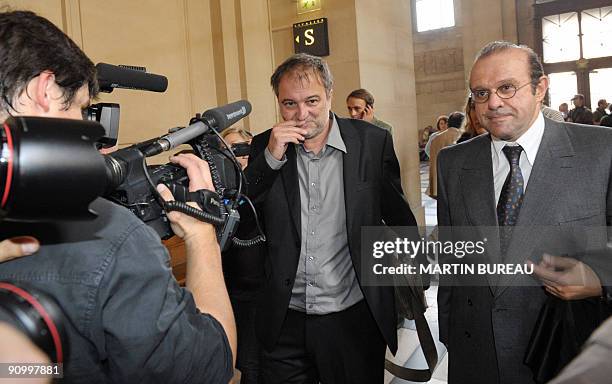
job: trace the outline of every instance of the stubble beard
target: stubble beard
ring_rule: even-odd
[[[306,135],[304,135],[304,138],[308,140],[316,137],[322,133],[324,129],[324,127],[317,122],[313,122],[315,123],[315,125],[312,129],[308,131]]]

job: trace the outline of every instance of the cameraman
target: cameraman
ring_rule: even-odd
[[[88,221],[62,221],[50,223],[0,223],[0,233],[7,237],[29,234],[40,240],[41,247],[35,256],[19,258],[0,264],[0,280],[24,281],[45,291],[57,299],[69,320],[67,325],[70,354],[64,366],[66,382],[104,383],[109,382],[202,382],[219,383],[228,382],[232,375],[236,341],[235,324],[222,273],[220,252],[213,226],[177,212],[168,215],[175,233],[185,240],[187,263],[187,291],[179,286],[171,273],[168,254],[157,235],[130,212],[99,197],[89,207],[99,215],[96,219]],[[94,65],[72,40],[49,21],[30,12],[6,12],[0,15],[0,122],[10,115],[27,115],[81,119],[81,112],[98,92]],[[190,181],[190,190],[213,189],[208,164],[193,155],[174,156],[171,161],[186,168]],[[173,197],[167,188],[159,186],[158,190],[167,201]]]

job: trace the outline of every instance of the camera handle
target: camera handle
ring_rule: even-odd
[[[167,212],[172,211],[178,211],[186,214],[199,220],[207,222],[217,226],[223,225],[225,221],[221,216],[221,201],[219,195],[212,191],[203,189],[193,192],[188,192],[182,185],[172,184],[170,187],[172,193],[176,200],[170,201],[164,203],[164,208]],[[196,202],[201,209],[201,211],[194,207],[190,206],[185,202]]]
[[[164,203],[164,209],[166,212],[173,211],[177,211],[188,215],[201,221],[207,222],[216,226],[223,225],[224,221],[222,218],[213,215],[207,212],[202,211],[181,201],[169,201]]]

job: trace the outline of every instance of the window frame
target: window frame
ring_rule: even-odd
[[[612,56],[584,59],[583,57],[581,12],[588,9],[608,7],[612,5],[609,0],[582,0],[578,2],[574,0],[558,0],[539,4],[534,4],[534,31],[537,42],[535,48],[536,52],[542,60],[544,68],[546,74],[562,72],[575,72],[577,77],[577,91],[585,96],[585,105],[590,108],[592,104],[590,97],[590,82],[589,73],[593,70],[601,68],[612,68]],[[576,60],[553,63],[544,63],[542,32],[542,18],[548,16],[566,13],[577,12],[579,25],[580,43],[580,59]]]

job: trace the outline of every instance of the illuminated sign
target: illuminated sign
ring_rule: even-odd
[[[309,12],[316,11],[321,9],[321,0],[298,0],[297,3],[297,11],[298,15],[301,14]]]
[[[293,29],[294,49],[295,53],[306,53],[318,56],[328,56],[329,52],[328,29],[327,18],[320,18],[299,23],[293,24]]]

